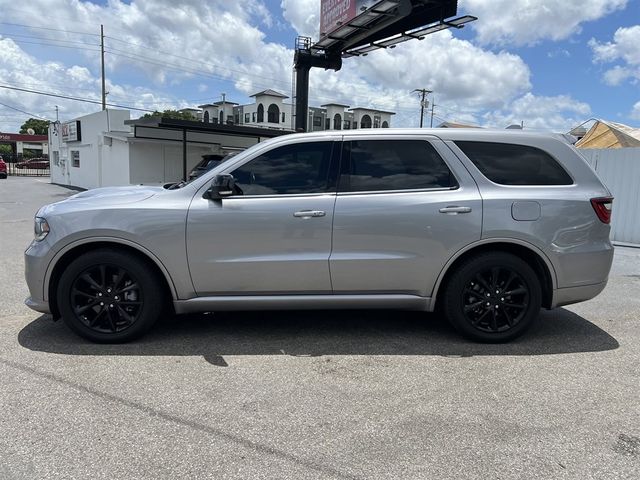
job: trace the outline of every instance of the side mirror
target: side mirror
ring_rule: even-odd
[[[228,174],[218,174],[213,179],[209,189],[205,193],[203,197],[212,200],[220,200],[232,196],[234,193],[235,185],[235,181],[232,175]]]

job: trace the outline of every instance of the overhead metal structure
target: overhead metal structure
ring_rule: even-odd
[[[312,67],[340,70],[343,58],[366,55],[370,52],[380,49],[395,48],[397,44],[413,39],[421,40],[427,35],[450,28],[462,28],[465,24],[478,19],[470,15],[454,18],[457,13],[457,0],[322,0],[322,29],[319,41],[312,45],[310,38],[299,37],[296,47],[294,65],[296,73],[295,100],[295,126],[297,131],[306,131],[307,127],[309,72]]]

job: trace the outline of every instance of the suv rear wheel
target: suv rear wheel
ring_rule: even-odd
[[[123,343],[134,339],[145,333],[157,320],[164,304],[163,290],[155,272],[146,262],[132,254],[110,249],[101,249],[83,254],[67,266],[60,279],[57,290],[57,301],[63,321],[77,334],[92,341],[100,343]]]
[[[466,261],[456,269],[449,280],[444,293],[444,312],[451,324],[462,334],[471,339],[482,342],[506,342],[523,334],[538,318],[541,305],[541,288],[540,281],[534,270],[523,260],[512,254],[501,252],[492,252],[479,255]]]

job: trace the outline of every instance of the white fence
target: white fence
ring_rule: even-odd
[[[579,149],[600,178],[611,191],[615,198],[613,207],[612,228],[612,241],[640,245],[640,148],[624,148],[620,149]]]

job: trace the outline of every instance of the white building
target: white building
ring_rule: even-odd
[[[270,137],[281,135],[288,132],[224,125],[206,125],[201,122],[166,119],[155,117],[130,121],[130,111],[108,109],[67,122],[51,124],[49,129],[50,147],[50,170],[52,183],[87,188],[136,184],[148,184],[159,185],[184,179],[189,171],[207,155],[215,154],[222,155],[245,149]]]
[[[199,115],[195,115],[206,123],[232,124],[274,129],[294,130],[294,106],[290,103],[284,103],[289,97],[274,90],[268,89],[250,96],[256,100],[249,104],[241,105],[226,100],[198,106],[201,110]],[[396,113],[370,108],[357,107],[351,109],[349,105],[334,103],[330,103],[317,107],[309,107],[308,131],[352,129],[363,128],[387,128],[391,126],[391,117]]]

